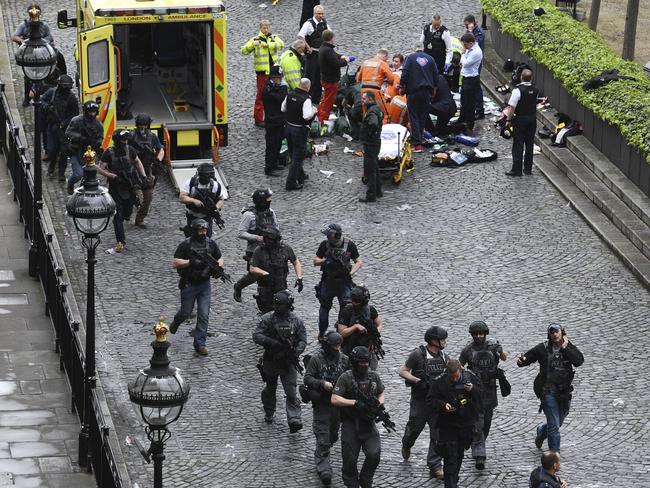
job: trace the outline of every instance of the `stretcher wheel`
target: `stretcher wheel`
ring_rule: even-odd
[[[413,169],[414,167],[414,162],[412,159],[408,159],[405,163],[405,166],[407,170]]]
[[[401,184],[402,178],[400,173],[398,172],[397,172],[392,175],[392,182],[394,185],[398,185]]]

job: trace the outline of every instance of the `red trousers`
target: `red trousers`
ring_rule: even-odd
[[[254,117],[255,123],[260,123],[264,122],[264,110],[262,98],[262,93],[264,85],[269,76],[264,73],[260,72],[256,73],[257,77],[257,89],[254,107]]]
[[[339,85],[339,81],[333,82],[327,82],[321,81],[321,85],[323,89],[323,95],[319,106],[318,113],[318,118],[321,124],[329,118],[333,104],[335,103]]]

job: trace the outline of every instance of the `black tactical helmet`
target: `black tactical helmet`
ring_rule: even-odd
[[[447,339],[448,333],[446,329],[442,327],[437,326],[433,326],[428,329],[425,333],[424,339],[427,344],[432,340],[442,340]]]
[[[489,328],[485,322],[483,321],[475,321],[470,324],[469,329],[469,333],[472,335],[483,332],[487,335],[488,333],[489,335]]]
[[[340,225],[335,223],[331,223],[322,229],[321,233],[326,236],[329,236],[331,232],[332,233],[334,238],[336,239],[340,239],[342,235],[342,229]]]
[[[99,112],[99,106],[96,101],[90,100],[86,101],[83,105],[83,111],[84,115],[88,115],[93,114],[91,115],[97,116]]]
[[[350,361],[353,363],[370,362],[370,353],[367,347],[363,346],[356,346],[351,352],[349,356]]]
[[[149,128],[152,121],[152,120],[151,116],[147,114],[141,113],[142,114],[138,114],[135,118],[135,123],[136,127],[142,126],[144,125]]]
[[[118,129],[114,131],[112,135],[112,139],[114,144],[118,144],[129,141],[131,138],[131,133],[128,131],[124,129]]]
[[[276,227],[272,226],[268,226],[261,230],[261,234],[263,238],[266,238],[278,241],[281,241],[282,237],[282,236],[280,232]]]
[[[198,165],[197,169],[197,173],[198,175],[202,175],[210,177],[214,177],[215,172],[214,167],[212,164],[213,163],[205,162]]]
[[[74,83],[72,78],[68,75],[66,74],[62,74],[58,77],[57,82],[57,86],[60,88],[66,89],[70,89],[72,88]]]
[[[265,189],[258,189],[253,192],[252,197],[253,202],[256,206],[264,202],[273,195],[272,190],[269,188]]]
[[[341,345],[343,341],[343,337],[338,332],[334,331],[329,331],[324,335],[324,339],[323,343],[329,345],[327,346],[335,347]]]
[[[351,290],[350,300],[356,303],[361,303],[359,304],[365,305],[369,302],[370,298],[370,294],[367,288],[360,286],[356,286]]]
[[[288,290],[281,290],[283,291],[276,292],[273,296],[273,301],[274,309],[277,311],[278,307],[285,308],[285,310],[291,310],[294,302],[294,298]]]
[[[191,224],[191,228],[194,230],[204,229],[208,230],[209,226],[208,222],[203,219],[199,218],[193,220]]]

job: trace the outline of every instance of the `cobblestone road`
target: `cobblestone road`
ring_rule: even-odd
[[[252,126],[253,62],[239,55],[238,47],[256,31],[259,18],[270,18],[274,31],[289,43],[297,30],[296,0],[283,0],[274,8],[243,0],[229,4],[230,147],[222,153],[232,195],[224,215],[228,226],[217,237],[233,277],[243,271],[242,243],[234,237],[241,210],[255,187],[270,185],[275,190],[274,205],[286,239],[306,265],[305,292],[297,300],[297,312],[307,321],[311,349],[317,334],[317,302],[311,291],[319,276],[310,263],[321,237],[319,230],[324,223],[337,221],[358,245],[364,262],[358,281],[367,284],[384,321],[386,357],[378,369],[387,386],[387,405],[399,425],[400,434],[382,435],[382,461],[375,481],[378,487],[442,486],[441,482],[427,481],[425,435],[415,445],[410,463],[403,463],[398,449],[408,413],[408,394],[396,371],[430,324],[450,328],[450,353],[458,354],[468,339],[467,324],[482,317],[511,356],[541,341],[548,321],[560,319],[587,359],[578,371],[572,411],[563,428],[563,475],[573,487],[650,487],[647,447],[650,443],[647,367],[650,325],[648,293],[540,174],[509,180],[502,175],[510,167],[509,146],[483,123],[481,130],[482,146],[495,148],[501,155],[497,162],[454,170],[429,168],[425,153],[416,157],[416,171],[398,187],[389,187],[379,205],[359,205],[361,159],[343,153],[345,140],[333,138],[330,157],[306,164],[311,178],[302,192],[285,193],[279,180],[262,177],[264,132]],[[250,339],[256,316],[251,287],[245,292],[243,306],[233,302],[230,288],[219,285],[214,293],[208,358],[195,358],[190,339],[182,333],[173,336],[172,359],[192,386],[193,395],[176,425],[166,452],[165,476],[170,487],[278,487],[319,486],[312,464],[311,408],[303,408],[306,429],[291,437],[285,424],[264,425],[259,396],[262,385],[254,365],[259,352]],[[150,356],[151,326],[160,314],[171,319],[178,301],[177,276],[168,263],[181,237],[176,229],[184,216],[168,181],[156,189],[151,230],[144,231],[127,224],[128,253],[120,255],[101,254],[98,265],[98,365],[121,436],[143,430],[127,399],[126,384]],[[467,462],[461,474],[461,487],[522,487],[540,455],[533,445],[534,425],[543,419],[532,391],[533,369],[518,369],[511,358],[505,365],[514,393],[500,403],[489,440],[487,469],[479,473]],[[425,2],[405,0],[397,12],[394,1],[365,2],[338,0],[323,2],[336,32],[340,52],[364,59],[379,45],[396,52],[408,48],[432,12]],[[81,245],[69,221],[63,218],[65,195],[57,183],[47,180],[47,194],[59,219],[59,231],[79,300],[83,303],[85,267]],[[480,12],[477,2],[443,0],[436,5],[446,25],[458,36],[463,15]],[[151,473],[135,451],[125,447],[132,479],[147,487]],[[23,3],[3,0],[6,24],[22,16]],[[71,53],[73,32],[54,32],[61,48]],[[46,4],[50,21],[56,9],[73,5],[60,0]],[[104,234],[103,250],[113,246],[111,229]],[[337,446],[333,453],[338,477],[341,456]],[[384,20],[373,20],[378,12],[385,12]],[[319,170],[334,171],[328,179]],[[333,486],[343,486],[337,476]]]

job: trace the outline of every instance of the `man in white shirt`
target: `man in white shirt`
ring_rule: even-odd
[[[302,26],[298,34],[298,38],[303,39],[307,44],[305,51],[305,76],[310,79],[311,83],[310,95],[313,103],[316,104],[320,103],[321,97],[320,68],[319,69],[318,51],[323,42],[322,35],[325,30],[331,30],[331,26],[327,22],[325,18],[325,9],[320,5],[316,5],[313,10],[314,16],[306,21]]]
[[[309,93],[311,83],[308,78],[302,78],[298,87],[290,92],[282,103],[281,110],[287,114],[286,134],[292,162],[287,177],[285,188],[287,191],[298,190],[302,188],[305,180],[309,178],[303,170],[303,162],[306,155],[306,148],[310,124],[317,112],[312,103]]]
[[[467,128],[465,135],[474,136],[474,130],[476,102],[476,92],[480,86],[480,74],[479,70],[483,57],[483,52],[476,42],[474,36],[468,32],[461,37],[461,42],[465,48],[465,52],[461,57],[461,74],[462,78],[460,122],[464,122]]]

